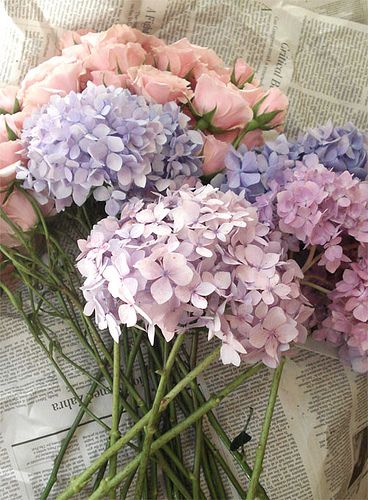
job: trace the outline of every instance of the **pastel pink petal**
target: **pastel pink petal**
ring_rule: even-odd
[[[191,293],[189,289],[185,287],[181,287],[179,286],[175,288],[175,294],[177,298],[181,301],[185,303],[189,302],[191,297]]]
[[[206,296],[210,295],[216,288],[217,287],[213,284],[209,282],[201,282],[196,288],[196,293],[200,294],[198,295]]]
[[[274,266],[278,263],[280,258],[279,254],[273,253],[268,253],[264,255],[262,261],[262,267],[267,269]]]
[[[245,248],[245,256],[248,262],[252,265],[258,267],[260,267],[262,263],[263,257],[264,255],[262,250],[258,247],[254,245],[250,244]]]
[[[353,316],[358,320],[364,323],[368,321],[368,305],[364,304],[359,304],[353,311]]]
[[[266,291],[262,292],[262,298],[263,302],[267,305],[272,305],[275,301],[275,299],[273,295],[270,291]]]
[[[268,312],[263,322],[263,326],[268,330],[274,330],[276,329],[284,323],[286,322],[286,317],[284,311],[279,307],[272,307]]]
[[[188,267],[186,258],[182,255],[177,253],[172,253],[164,255],[163,260],[163,267],[170,277],[170,279],[180,286],[184,286],[188,285],[191,281],[193,277],[193,271]]]
[[[268,288],[270,284],[269,278],[262,272],[258,272],[255,270],[252,272],[254,273],[253,280],[254,285],[258,288],[264,290]]]
[[[121,333],[120,326],[119,326],[117,321],[111,314],[107,314],[106,317],[107,324],[109,331],[115,342],[119,343],[119,338]]]
[[[195,252],[204,257],[208,257],[209,259],[213,255],[211,250],[205,247],[197,247]]]
[[[123,254],[125,253],[122,253],[118,255],[114,263],[119,272],[122,276],[127,275],[130,271],[130,269],[127,263],[127,260],[125,255]]]
[[[191,297],[191,303],[192,303],[194,307],[196,307],[200,309],[204,309],[207,307],[208,303],[206,299],[200,295],[193,293]]]
[[[95,309],[94,303],[91,301],[92,302],[87,302],[84,307],[83,313],[87,316],[91,316],[93,313]]]
[[[119,312],[119,317],[122,323],[127,325],[127,327],[132,327],[136,325],[137,321],[137,315],[135,310],[134,307],[126,304],[124,304],[119,307],[118,314]]]
[[[288,343],[295,339],[298,335],[298,331],[296,327],[290,324],[283,324],[283,325],[279,327],[276,331],[279,342],[284,343]]]
[[[169,278],[165,277],[161,277],[161,278],[153,282],[150,289],[152,295],[157,304],[163,304],[167,302],[172,297],[173,291],[170,282]]]
[[[138,288],[138,282],[135,278],[129,277],[130,278],[125,278],[123,281],[124,290],[125,292],[127,288],[128,289],[131,295],[134,296],[136,295]]]
[[[277,351],[279,343],[278,342],[274,337],[269,337],[265,345],[265,350],[268,355],[273,358],[276,358],[277,356]]]
[[[252,345],[253,346],[257,348],[261,348],[264,347],[264,346],[267,341],[268,337],[268,333],[264,331],[261,325],[256,325],[258,326],[253,327],[250,332],[249,335],[249,341]]]
[[[135,266],[140,272],[145,279],[150,280],[156,279],[160,277],[162,274],[162,269],[156,262],[149,258],[145,258],[135,264]]]
[[[237,273],[241,280],[251,283],[254,282],[257,274],[257,271],[253,268],[246,266],[242,266],[238,269]]]
[[[239,354],[228,344],[224,343],[221,348],[220,352],[220,356],[223,363],[224,364],[232,364],[236,366],[239,366],[241,360]]]
[[[286,297],[289,293],[291,291],[290,287],[284,284],[279,284],[273,289],[274,293],[280,297]]]
[[[216,285],[220,288],[223,289],[227,289],[231,284],[231,274],[228,272],[217,272],[214,277]]]

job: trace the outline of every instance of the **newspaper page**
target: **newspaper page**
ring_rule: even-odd
[[[367,387],[365,379],[342,367],[339,361],[310,352],[299,351],[295,357],[288,359],[285,365],[267,446],[262,483],[271,499],[323,500],[328,499],[367,499],[367,484],[363,479],[368,474],[367,465]],[[252,407],[253,415],[247,431],[253,438],[246,446],[246,458],[253,463],[266,405],[272,374],[271,370],[265,369],[253,377],[221,403],[215,413],[228,435],[234,438],[243,428]],[[237,367],[215,367],[203,375],[204,386],[210,394],[240,373]]]
[[[57,36],[65,29],[89,28],[98,31],[117,23],[128,23],[148,33],[154,33],[170,42],[186,36],[194,43],[213,47],[230,65],[236,56],[243,56],[255,69],[264,85],[279,86],[289,95],[290,109],[286,129],[291,134],[331,118],[340,124],[350,120],[365,129],[368,123],[366,54],[368,50],[367,4],[364,0],[296,0],[291,2],[246,0],[111,0],[107,2],[92,0],[54,2],[50,0],[19,1],[3,0],[0,4],[0,29],[3,37],[0,55],[0,84],[17,83],[32,66],[57,53]],[[311,352],[301,352],[286,364],[270,438],[262,478],[270,498],[278,500],[298,499],[363,499],[367,497],[367,455],[367,435],[366,380],[343,368],[339,361]],[[3,500],[39,498],[61,441],[78,411],[78,403],[55,373],[43,354],[5,301],[1,297],[0,376],[1,382],[0,495]],[[242,427],[250,406],[255,410],[251,425],[252,439],[247,450],[247,458],[252,463],[264,411],[271,374],[266,368],[222,404],[216,414],[230,435],[236,435]],[[100,426],[86,417],[79,428],[62,468],[61,481],[76,474],[104,449],[106,433]],[[235,371],[218,363],[202,381],[210,393],[221,387]],[[91,408],[109,426],[110,395],[100,387],[95,392]],[[50,322],[57,338],[69,339],[66,344],[73,351],[73,338],[63,325]],[[82,377],[75,380],[82,396],[89,389]],[[89,367],[88,360],[81,355],[80,362]],[[127,419],[122,419],[122,426],[129,425]]]

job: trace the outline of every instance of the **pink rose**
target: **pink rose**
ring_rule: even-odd
[[[101,46],[110,43],[125,44],[131,42],[138,43],[148,52],[154,47],[164,45],[163,41],[153,35],[148,35],[134,28],[132,28],[126,25],[115,25],[104,32],[93,34],[89,33],[81,37],[81,41],[84,45],[86,43],[95,47],[99,45]]]
[[[124,73],[131,67],[140,66],[145,61],[146,53],[140,44],[130,42],[124,45],[122,44],[109,44],[93,49],[90,55],[84,60],[83,65],[87,71],[102,70],[116,71],[120,73]]]
[[[18,90],[18,88],[19,87],[10,85],[0,89],[0,109],[7,112],[8,113],[12,113],[13,111],[14,105]]]
[[[89,76],[88,80],[92,82],[97,85],[103,85],[107,86],[111,85],[117,87],[127,88],[129,81],[128,75],[124,74],[118,74],[113,71],[92,71]]]
[[[215,110],[211,123],[215,127],[225,130],[236,128],[243,128],[253,117],[253,111],[242,96],[241,91],[231,84],[226,84],[203,73],[198,81],[195,90],[193,105],[198,114],[203,115],[211,111]]]
[[[68,58],[64,56],[55,56],[32,69],[27,73],[21,85],[19,95],[23,102],[23,108],[32,108],[47,103],[52,95],[58,94],[64,96],[73,90],[78,92],[79,88],[78,80],[82,70],[82,63],[73,58]]]
[[[81,44],[81,37],[86,34],[93,31],[94,30],[86,29],[80,29],[75,31],[69,30],[65,31],[61,36],[58,41],[58,46],[61,51],[65,48],[80,44]]]
[[[281,126],[284,121],[288,104],[288,100],[286,96],[276,87],[270,89],[265,100],[261,104],[258,111],[258,116],[264,113],[279,111],[279,113],[266,125],[274,128]]]
[[[7,124],[9,128],[13,131],[15,135],[19,137],[23,126],[24,119],[28,116],[23,110],[14,114],[10,114],[0,115],[0,142],[5,142],[9,140],[8,135],[6,124]]]
[[[238,90],[242,93],[241,94],[245,100],[249,105],[249,106],[253,108],[255,104],[261,100],[265,95],[265,91],[261,88],[247,82],[241,90]]]
[[[91,48],[86,44],[80,44],[76,45],[73,45],[69,47],[65,47],[62,51],[62,56],[63,56],[70,59],[73,58],[78,60],[83,61],[91,55]]]
[[[254,76],[254,69],[247,64],[243,58],[238,58],[235,63],[234,68],[234,79],[237,86],[243,86],[251,77],[251,82],[255,86],[259,86],[259,82]]]
[[[191,47],[181,47],[180,41],[170,45],[157,47],[153,49],[153,57],[157,68],[161,70],[167,70],[180,77],[185,77],[193,68],[196,64],[198,59]]]
[[[253,148],[262,146],[264,143],[264,137],[263,132],[261,129],[257,129],[246,133],[246,134],[240,143],[246,145],[249,150],[253,149]]]
[[[171,101],[187,102],[192,96],[192,92],[187,81],[167,71],[161,71],[151,66],[144,65],[137,68],[132,68],[128,70],[128,75],[131,80],[130,88],[139,95],[142,95],[149,100],[162,104]]]
[[[15,178],[15,166],[12,165],[21,158],[20,153],[23,149],[22,143],[18,140],[13,141],[0,142],[0,186],[7,186],[8,182],[14,178]],[[11,168],[7,168],[10,166]]]
[[[33,227],[37,220],[37,217],[31,204],[20,190],[14,189],[8,197],[6,192],[0,192],[0,205],[10,219],[24,231],[26,231]],[[19,246],[19,242],[15,236],[10,226],[0,217],[0,227],[1,243],[9,247]]]
[[[212,135],[205,136],[205,141],[203,151],[204,158],[203,165],[203,173],[206,175],[214,174],[219,172],[224,169],[224,160],[225,156],[229,149],[229,144],[225,142],[218,140]]]
[[[230,82],[231,76],[231,69],[226,67],[218,67],[215,69],[210,69],[205,63],[198,62],[193,69],[192,74],[194,79],[193,84],[195,85],[196,83],[203,74],[205,74],[211,77],[219,80],[226,84]]]
[[[246,145],[249,150],[264,144],[264,137],[262,129],[257,129],[246,133],[242,140],[240,144]],[[234,129],[222,134],[216,134],[215,137],[222,142],[231,143],[236,139],[238,135],[241,131],[241,129]]]
[[[211,49],[210,49],[196,45],[190,43],[186,37],[176,42],[172,46],[179,50],[190,50],[194,55],[197,61],[203,63],[207,65],[208,69],[215,69],[220,67],[224,67],[224,63],[222,59]]]

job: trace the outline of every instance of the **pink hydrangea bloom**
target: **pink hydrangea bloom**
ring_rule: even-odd
[[[79,242],[81,253],[78,259],[78,269],[86,279],[82,288],[86,301],[85,314],[94,314],[100,329],[108,328],[115,341],[119,338],[121,325],[133,326],[139,323],[145,327],[152,343],[156,325],[168,341],[177,334],[196,328],[206,328],[210,339],[215,336],[222,340],[221,357],[223,362],[238,365],[242,358],[250,360],[262,360],[269,366],[276,367],[281,352],[288,349],[291,342],[303,338],[303,323],[311,313],[306,300],[300,293],[299,279],[303,276],[297,262],[287,259],[281,238],[258,221],[257,210],[242,197],[231,192],[223,193],[210,186],[201,186],[194,189],[184,186],[178,191],[159,197],[156,202],[131,201],[124,206],[120,220],[109,216],[94,227],[88,239]]]
[[[328,309],[328,315],[317,330],[314,335],[319,340],[327,340],[338,346],[341,346],[340,353],[343,359],[351,361],[353,368],[357,371],[362,373],[368,371],[368,249],[368,245],[362,244],[359,248],[357,261],[350,263],[343,272],[341,280],[337,282],[334,289],[329,295],[330,303]]]

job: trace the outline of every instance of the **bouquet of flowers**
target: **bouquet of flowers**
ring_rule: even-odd
[[[0,91],[1,157],[0,161],[2,253],[2,288],[80,405],[80,412],[64,440],[42,498],[47,498],[54,486],[63,456],[85,413],[108,431],[107,449],[60,494],[59,499],[70,498],[87,487],[91,498],[125,497],[133,491],[135,498],[157,498],[159,471],[163,472],[167,498],[227,497],[220,470],[243,498],[268,498],[259,481],[277,391],[286,357],[309,336],[338,345],[342,359],[360,373],[368,371],[368,139],[351,124],[335,128],[332,123],[309,130],[292,141],[281,134],[288,102],[279,88],[263,89],[251,68],[240,58],[230,69],[214,52],[183,39],[168,45],[161,39],[118,24],[103,33],[66,32],[60,41],[60,54],[29,71],[19,87]],[[253,470],[239,450],[251,439],[245,429],[233,440],[226,435],[212,410],[228,395],[266,365],[274,370],[268,404]],[[217,360],[243,368],[218,393],[206,399],[195,379]],[[67,323],[94,366],[88,371],[63,351],[60,339],[55,339],[47,324],[47,314]],[[202,425],[205,417],[250,481],[246,485],[239,482],[219,450],[215,448]],[[112,392],[111,426],[107,426],[88,408],[94,393],[100,385]],[[92,381],[88,393],[81,399],[62,367],[61,359]],[[183,457],[181,433],[192,426],[196,434],[192,462]],[[119,469],[117,463],[119,450],[128,445],[136,454]],[[208,338],[214,350],[198,361],[198,345]],[[128,414],[133,425],[122,435],[119,426],[123,411]],[[143,388],[138,387],[133,373],[139,371]],[[22,282],[20,294],[10,277]]]

